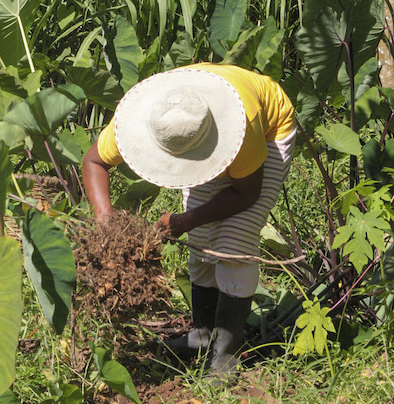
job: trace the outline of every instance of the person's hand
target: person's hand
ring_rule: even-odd
[[[176,214],[167,212],[161,216],[161,217],[155,225],[157,229],[164,232],[168,236],[172,236],[177,238],[184,233],[188,229],[186,229],[182,214]]]

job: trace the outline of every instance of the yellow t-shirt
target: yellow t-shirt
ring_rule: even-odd
[[[244,142],[238,154],[230,166],[226,169],[227,174],[236,179],[245,177],[256,171],[263,163],[267,156],[267,141],[283,139],[294,130],[294,113],[292,104],[278,83],[267,76],[261,75],[233,65],[223,65],[207,63],[200,63],[180,68],[191,68],[203,70],[219,75],[226,80],[235,88],[243,103],[247,119],[247,124]],[[98,140],[98,153],[105,163],[112,165],[117,165],[123,161],[116,144],[114,130],[114,118],[100,134]]]

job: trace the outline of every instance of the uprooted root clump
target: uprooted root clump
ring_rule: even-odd
[[[77,246],[74,252],[77,269],[78,295],[83,297],[84,306],[92,315],[116,322],[128,321],[135,315],[152,312],[168,303],[169,299],[169,291],[166,286],[160,261],[161,255],[161,235],[141,217],[124,211],[115,211],[106,225],[100,225],[92,222],[79,229],[75,237],[75,241]]]

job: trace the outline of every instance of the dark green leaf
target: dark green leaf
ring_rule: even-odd
[[[343,124],[334,124],[328,129],[322,126],[316,127],[316,132],[323,136],[324,139],[327,144],[334,149],[340,152],[349,154],[350,155],[357,155],[361,154],[361,146],[358,134],[351,129],[347,126]]]
[[[54,131],[62,122],[76,107],[78,102],[84,98],[83,91],[76,85],[71,84],[66,86],[60,86],[56,88],[49,88],[29,97],[24,101],[16,105],[2,120],[22,127],[27,134],[32,135],[48,135]]]
[[[2,325],[2,330],[0,334],[0,396],[5,393],[13,381],[15,376],[15,356],[20,328],[22,312],[21,281],[22,277],[22,256],[19,243],[11,237],[0,237],[0,322]]]
[[[20,404],[20,400],[16,398],[12,391],[11,390],[7,390],[4,394],[0,395],[0,404]]]
[[[11,176],[13,169],[13,167],[9,159],[8,155],[9,149],[2,140],[0,143],[0,220],[0,226],[2,226],[5,214],[6,206],[6,201],[7,189]]]
[[[247,7],[247,0],[217,0],[215,3],[215,8],[210,20],[209,35],[209,40],[214,51],[220,56],[224,57],[225,53],[229,50],[228,43],[235,42],[240,32],[244,20]]]
[[[123,95],[123,91],[122,89],[116,80],[108,71],[99,69],[91,68],[69,66],[66,69],[69,79],[83,89],[88,99],[95,103],[111,110],[115,110],[116,106]]]
[[[95,363],[98,369],[101,378],[110,388],[119,393],[133,402],[138,404],[142,403],[139,399],[130,375],[124,366],[117,362],[110,359],[108,350],[102,348],[96,347],[92,344],[90,344]]]
[[[69,242],[60,229],[56,227],[52,220],[35,210],[28,210],[21,226],[25,261],[25,267],[32,281],[42,307],[44,314],[57,333],[61,333],[66,323],[70,309],[71,295],[74,287],[75,277],[75,268],[74,257]]]
[[[36,14],[36,10],[40,4],[40,0],[21,0],[17,1],[13,0],[1,0],[0,5],[0,57],[6,65],[12,65],[16,66],[17,62],[26,54],[22,38],[20,24],[23,28],[23,31],[26,36]]]

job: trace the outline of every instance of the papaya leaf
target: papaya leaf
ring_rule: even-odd
[[[93,357],[101,378],[110,388],[119,393],[130,400],[134,403],[139,404],[141,403],[131,377],[129,373],[125,367],[116,361],[110,359],[109,352],[105,348],[96,347],[91,343],[89,345],[91,349]]]
[[[0,57],[6,65],[12,65],[16,66],[17,62],[26,54],[26,50],[24,46],[21,31],[21,26],[25,35],[27,34],[36,15],[36,10],[40,4],[40,0],[21,0],[17,1],[11,0],[2,0],[0,3],[0,41],[1,45],[0,50]]]
[[[75,281],[75,264],[72,250],[68,241],[61,230],[56,226],[52,220],[37,211],[30,209],[26,213],[21,225],[23,246],[25,262],[25,267],[31,279],[46,318],[59,335],[65,326],[69,314],[71,301],[71,294],[73,290]]]
[[[15,378],[15,357],[18,341],[22,312],[21,282],[22,276],[22,256],[19,243],[11,237],[0,237],[0,321],[2,325],[2,330],[0,334],[0,397],[5,393]]]
[[[340,123],[332,125],[328,130],[325,126],[320,126],[316,128],[316,132],[323,136],[324,140],[329,146],[338,151],[344,153],[351,155],[357,155],[361,154],[361,146],[360,142],[359,137],[354,131],[347,126]]]
[[[344,245],[344,254],[349,255],[349,259],[353,264],[359,275],[363,268],[373,256],[372,244],[382,252],[385,250],[384,235],[384,231],[390,229],[389,223],[382,218],[380,211],[371,211],[364,213],[360,212],[356,207],[351,206],[349,210],[350,214],[346,225],[338,228],[338,233],[335,237],[332,247],[334,249]]]
[[[76,107],[78,102],[85,98],[85,96],[81,88],[73,84],[52,88],[45,89],[40,92],[29,97],[15,106],[9,113],[4,116],[3,120],[10,123],[17,125],[23,128],[26,133],[30,135],[50,135]]]
[[[355,206],[359,203],[359,199],[357,195],[360,195],[367,198],[370,195],[374,194],[376,191],[376,181],[372,180],[366,180],[361,182],[351,189],[344,192],[335,199],[332,204],[331,208],[335,207],[340,206],[341,213],[345,216],[349,213],[350,206]],[[371,210],[376,210],[375,208]]]
[[[296,321],[296,326],[302,330],[298,336],[293,349],[293,355],[310,353],[315,351],[321,355],[326,344],[328,332],[336,332],[335,328],[330,317],[327,316],[330,309],[326,307],[322,308],[318,299],[315,295],[314,301],[307,301],[302,304],[306,313],[301,314]]]
[[[224,57],[225,53],[230,49],[229,44],[235,42],[240,32],[242,24],[243,24],[247,7],[247,0],[217,0],[215,3],[215,7],[210,20],[209,33],[209,41],[214,51],[220,56]]]

